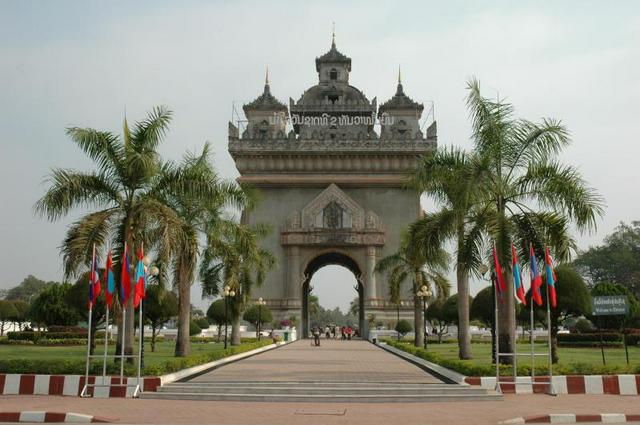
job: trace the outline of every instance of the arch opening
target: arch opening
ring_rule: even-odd
[[[357,327],[358,335],[362,335],[365,329],[364,285],[362,279],[362,270],[356,261],[346,254],[339,252],[331,251],[319,255],[313,258],[306,266],[304,272],[304,280],[302,286],[301,332],[303,338],[308,338],[311,334],[311,327],[317,325],[323,328],[331,323],[313,323],[310,317],[310,299],[313,291],[312,280],[317,271],[318,271],[326,266],[335,265],[343,267],[350,271],[355,279],[355,286],[352,282],[343,282],[347,285],[352,285],[356,293],[358,305]]]

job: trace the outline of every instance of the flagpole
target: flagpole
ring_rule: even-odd
[[[120,383],[123,383],[124,373],[124,365],[125,337],[126,315],[126,306],[122,299],[122,327],[121,348],[120,346],[121,351],[120,355],[121,359],[120,370]]]
[[[534,315],[533,304],[533,300],[530,296],[530,328],[531,362],[531,370],[532,384],[535,380],[535,359],[534,336]]]
[[[108,275],[107,265],[105,262],[105,270],[107,277],[105,281],[105,306],[106,310],[105,321],[105,332],[104,336],[105,342],[104,341],[103,370],[103,378],[106,377],[106,369],[108,349],[108,343],[109,321],[109,312],[110,308],[106,301],[106,294],[109,290]],[[107,254],[107,258],[110,256]],[[110,248],[108,252],[110,252]]]
[[[553,383],[553,372],[552,367],[553,363],[552,348],[552,343],[551,318],[550,307],[549,284],[549,276],[547,276],[546,288],[547,310],[548,336],[548,346],[549,354],[548,358],[549,366],[549,385],[548,394],[553,395],[557,395],[554,388]],[[546,273],[552,272],[550,266]],[[545,263],[547,260],[545,257]]]
[[[143,299],[140,299],[139,314],[139,346],[138,359],[137,378],[137,382],[140,386],[141,378],[141,357],[143,341],[143,334],[142,330],[143,322],[143,312],[142,307],[143,303]]]
[[[87,349],[85,367],[85,375],[84,386],[81,395],[82,397],[86,397],[88,392],[90,359],[91,351],[91,328],[92,318],[93,296],[93,270],[95,259],[95,242],[93,245],[92,260],[89,278],[90,294],[89,304],[88,325],[88,330]]]
[[[501,393],[500,383],[499,356],[500,351],[499,346],[499,336],[498,313],[498,300],[497,291],[494,286],[494,317],[495,339],[496,345],[495,352],[496,374],[496,386],[495,390],[499,393]],[[494,247],[495,250],[495,244]]]

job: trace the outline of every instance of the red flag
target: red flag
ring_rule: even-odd
[[[122,268],[121,271],[121,298],[123,306],[127,304],[131,291],[131,277],[129,273],[129,267],[130,267],[128,250],[127,243],[125,242],[123,255],[121,261]]]
[[[96,262],[96,258],[95,245],[93,247],[93,251],[91,268],[89,278],[89,302],[94,305],[101,291],[101,286],[97,270]]]
[[[531,279],[531,295],[534,302],[540,307],[543,303],[540,289],[542,285],[542,279],[539,273],[537,265],[537,261],[534,250],[532,244],[530,244],[530,257]]]
[[[502,274],[502,270],[497,254],[494,242],[493,250],[494,264],[496,276],[496,280],[495,284],[497,293],[501,296],[507,289],[505,281]]]
[[[526,300],[524,288],[522,280],[520,268],[518,263],[517,252],[515,247],[512,243],[511,249],[512,253],[512,264],[514,283],[516,297],[526,306]]]
[[[135,278],[134,297],[134,308],[137,308],[139,305],[141,300],[145,298],[146,276],[144,262],[144,255],[143,248],[141,248],[138,253],[138,262],[136,268]]]
[[[549,295],[551,306],[555,308],[557,304],[557,300],[555,284],[557,280],[550,255],[548,245],[545,250],[545,269],[546,281],[549,291]]]
[[[115,290],[115,285],[113,271],[112,252],[109,250],[105,267],[103,274],[103,279],[106,286],[105,295],[107,307],[110,309],[112,307],[113,299],[113,294]]]

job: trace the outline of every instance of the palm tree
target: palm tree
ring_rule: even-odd
[[[467,105],[471,116],[474,154],[470,164],[474,195],[471,207],[477,214],[487,235],[495,244],[500,261],[504,265],[510,264],[510,246],[513,242],[521,251],[521,258],[527,258],[528,243],[533,243],[540,255],[545,244],[552,246],[558,261],[567,261],[575,244],[569,233],[569,226],[573,224],[580,231],[595,230],[597,218],[603,214],[603,199],[584,181],[576,168],[559,163],[557,156],[570,141],[568,132],[560,121],[548,118],[536,123],[514,117],[512,104],[482,98],[479,82],[473,78],[468,84]],[[505,279],[507,283],[507,292],[503,302],[499,304],[500,342],[499,352],[513,352],[515,344],[515,323],[512,273],[510,267],[505,267]]]
[[[199,250],[199,236],[217,227],[223,222],[232,225],[230,221],[224,218],[224,209],[228,207],[243,208],[247,203],[247,197],[244,191],[234,183],[220,180],[210,161],[209,153],[210,147],[206,143],[200,155],[187,154],[180,165],[168,164],[163,171],[170,175],[178,171],[192,180],[200,181],[205,185],[206,197],[194,196],[190,193],[181,191],[167,191],[159,195],[163,202],[176,212],[180,220],[180,237],[176,240],[166,239],[159,236],[158,240],[167,242],[166,250],[170,253],[174,287],[177,289],[179,306],[178,323],[178,330],[174,355],[181,357],[188,356],[190,351],[190,343],[189,326],[191,313],[190,292],[195,276]],[[202,288],[210,288],[217,283],[215,275],[210,273],[201,276],[205,282]]]
[[[458,305],[458,342],[460,359],[471,359],[472,355],[469,328],[469,278],[481,261],[480,245],[482,236],[481,227],[477,226],[478,217],[474,217],[473,199],[476,194],[469,164],[472,156],[462,150],[452,148],[439,150],[433,155],[424,157],[411,176],[411,186],[433,198],[441,208],[439,212],[427,214],[410,226],[410,231],[417,250],[434,244],[441,245],[452,238],[456,242],[456,271],[457,291],[460,295]]]
[[[244,310],[249,302],[254,288],[262,285],[266,277],[266,273],[275,265],[276,260],[271,252],[259,246],[259,239],[267,235],[269,231],[268,227],[262,225],[250,226],[243,224],[222,223],[207,232],[207,242],[200,269],[201,277],[209,277],[208,288],[216,281],[223,286],[228,286],[233,289],[236,295],[230,302],[232,318],[232,345],[240,345],[240,319]],[[208,289],[209,294],[215,291]]]
[[[409,234],[403,234],[400,250],[395,253],[382,259],[376,266],[376,273],[387,273],[388,277],[390,299],[399,307],[402,294],[402,287],[407,281],[411,281],[411,293],[414,300],[414,313],[415,347],[421,347],[424,342],[424,322],[423,322],[421,301],[416,294],[423,285],[430,288],[436,299],[446,299],[449,295],[450,284],[443,273],[446,269],[448,261],[448,255],[440,245],[434,247],[428,254],[423,250],[415,249],[416,245]]]
[[[180,219],[176,212],[158,199],[157,194],[168,192],[179,193],[195,197],[207,195],[206,185],[177,169],[164,172],[157,149],[167,131],[172,113],[165,107],[154,107],[146,118],[130,129],[125,117],[122,137],[109,132],[77,127],[67,128],[66,133],[98,167],[95,171],[79,171],[68,169],[53,169],[49,178],[50,187],[35,205],[35,212],[52,221],[60,219],[77,207],[93,209],[70,226],[61,247],[65,279],[77,276],[90,264],[94,243],[98,248],[113,247],[116,272],[119,276],[125,241],[133,252],[144,244],[148,251],[156,242],[150,235],[161,234],[168,239],[179,239]],[[125,331],[125,353],[131,354],[133,343],[133,320],[129,320]],[[126,306],[128,317],[133,317],[133,306],[131,301]]]

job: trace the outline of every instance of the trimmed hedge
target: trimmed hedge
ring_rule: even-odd
[[[34,341],[34,342],[41,339],[86,339],[88,334],[87,334],[86,330],[83,332],[41,332],[31,331],[9,332],[7,334],[7,339],[11,340]],[[104,338],[104,331],[96,331],[96,338]]]
[[[405,342],[398,342],[392,339],[388,339],[384,341],[389,345],[402,350],[423,359],[437,364],[467,376],[495,376],[495,365],[478,365],[468,361],[446,359],[435,353],[429,352]],[[640,365],[634,369],[630,367],[627,368],[618,366],[607,366],[583,363],[573,363],[567,366],[565,365],[553,365],[553,373],[556,375],[602,375],[624,373],[633,373],[640,374]],[[517,372],[519,376],[530,376],[531,370],[529,365],[518,365]],[[512,376],[513,372],[512,366],[508,365],[500,365],[500,376]],[[548,367],[544,365],[536,365],[535,369],[536,375],[542,375],[548,373]]]
[[[42,338],[35,341],[25,340],[0,340],[0,345],[9,345],[32,346],[86,346],[87,342],[86,337],[81,339],[72,338],[60,339],[54,339]],[[95,342],[96,346],[104,345],[104,339],[96,339]]]
[[[14,359],[6,360],[0,359],[0,373],[28,374],[68,374],[81,375],[85,373],[85,360],[69,360],[27,359]],[[224,350],[213,351],[210,353],[195,355],[183,358],[177,358],[159,363],[149,365],[143,369],[143,376],[158,376],[178,371],[182,369],[195,366],[272,344],[270,340],[264,340],[259,342],[249,343],[238,346],[232,346]],[[102,375],[102,361],[93,361],[90,367],[90,374]],[[109,361],[107,367],[107,374],[119,374],[121,363]],[[125,364],[125,375],[134,377],[137,373],[136,365]]]

